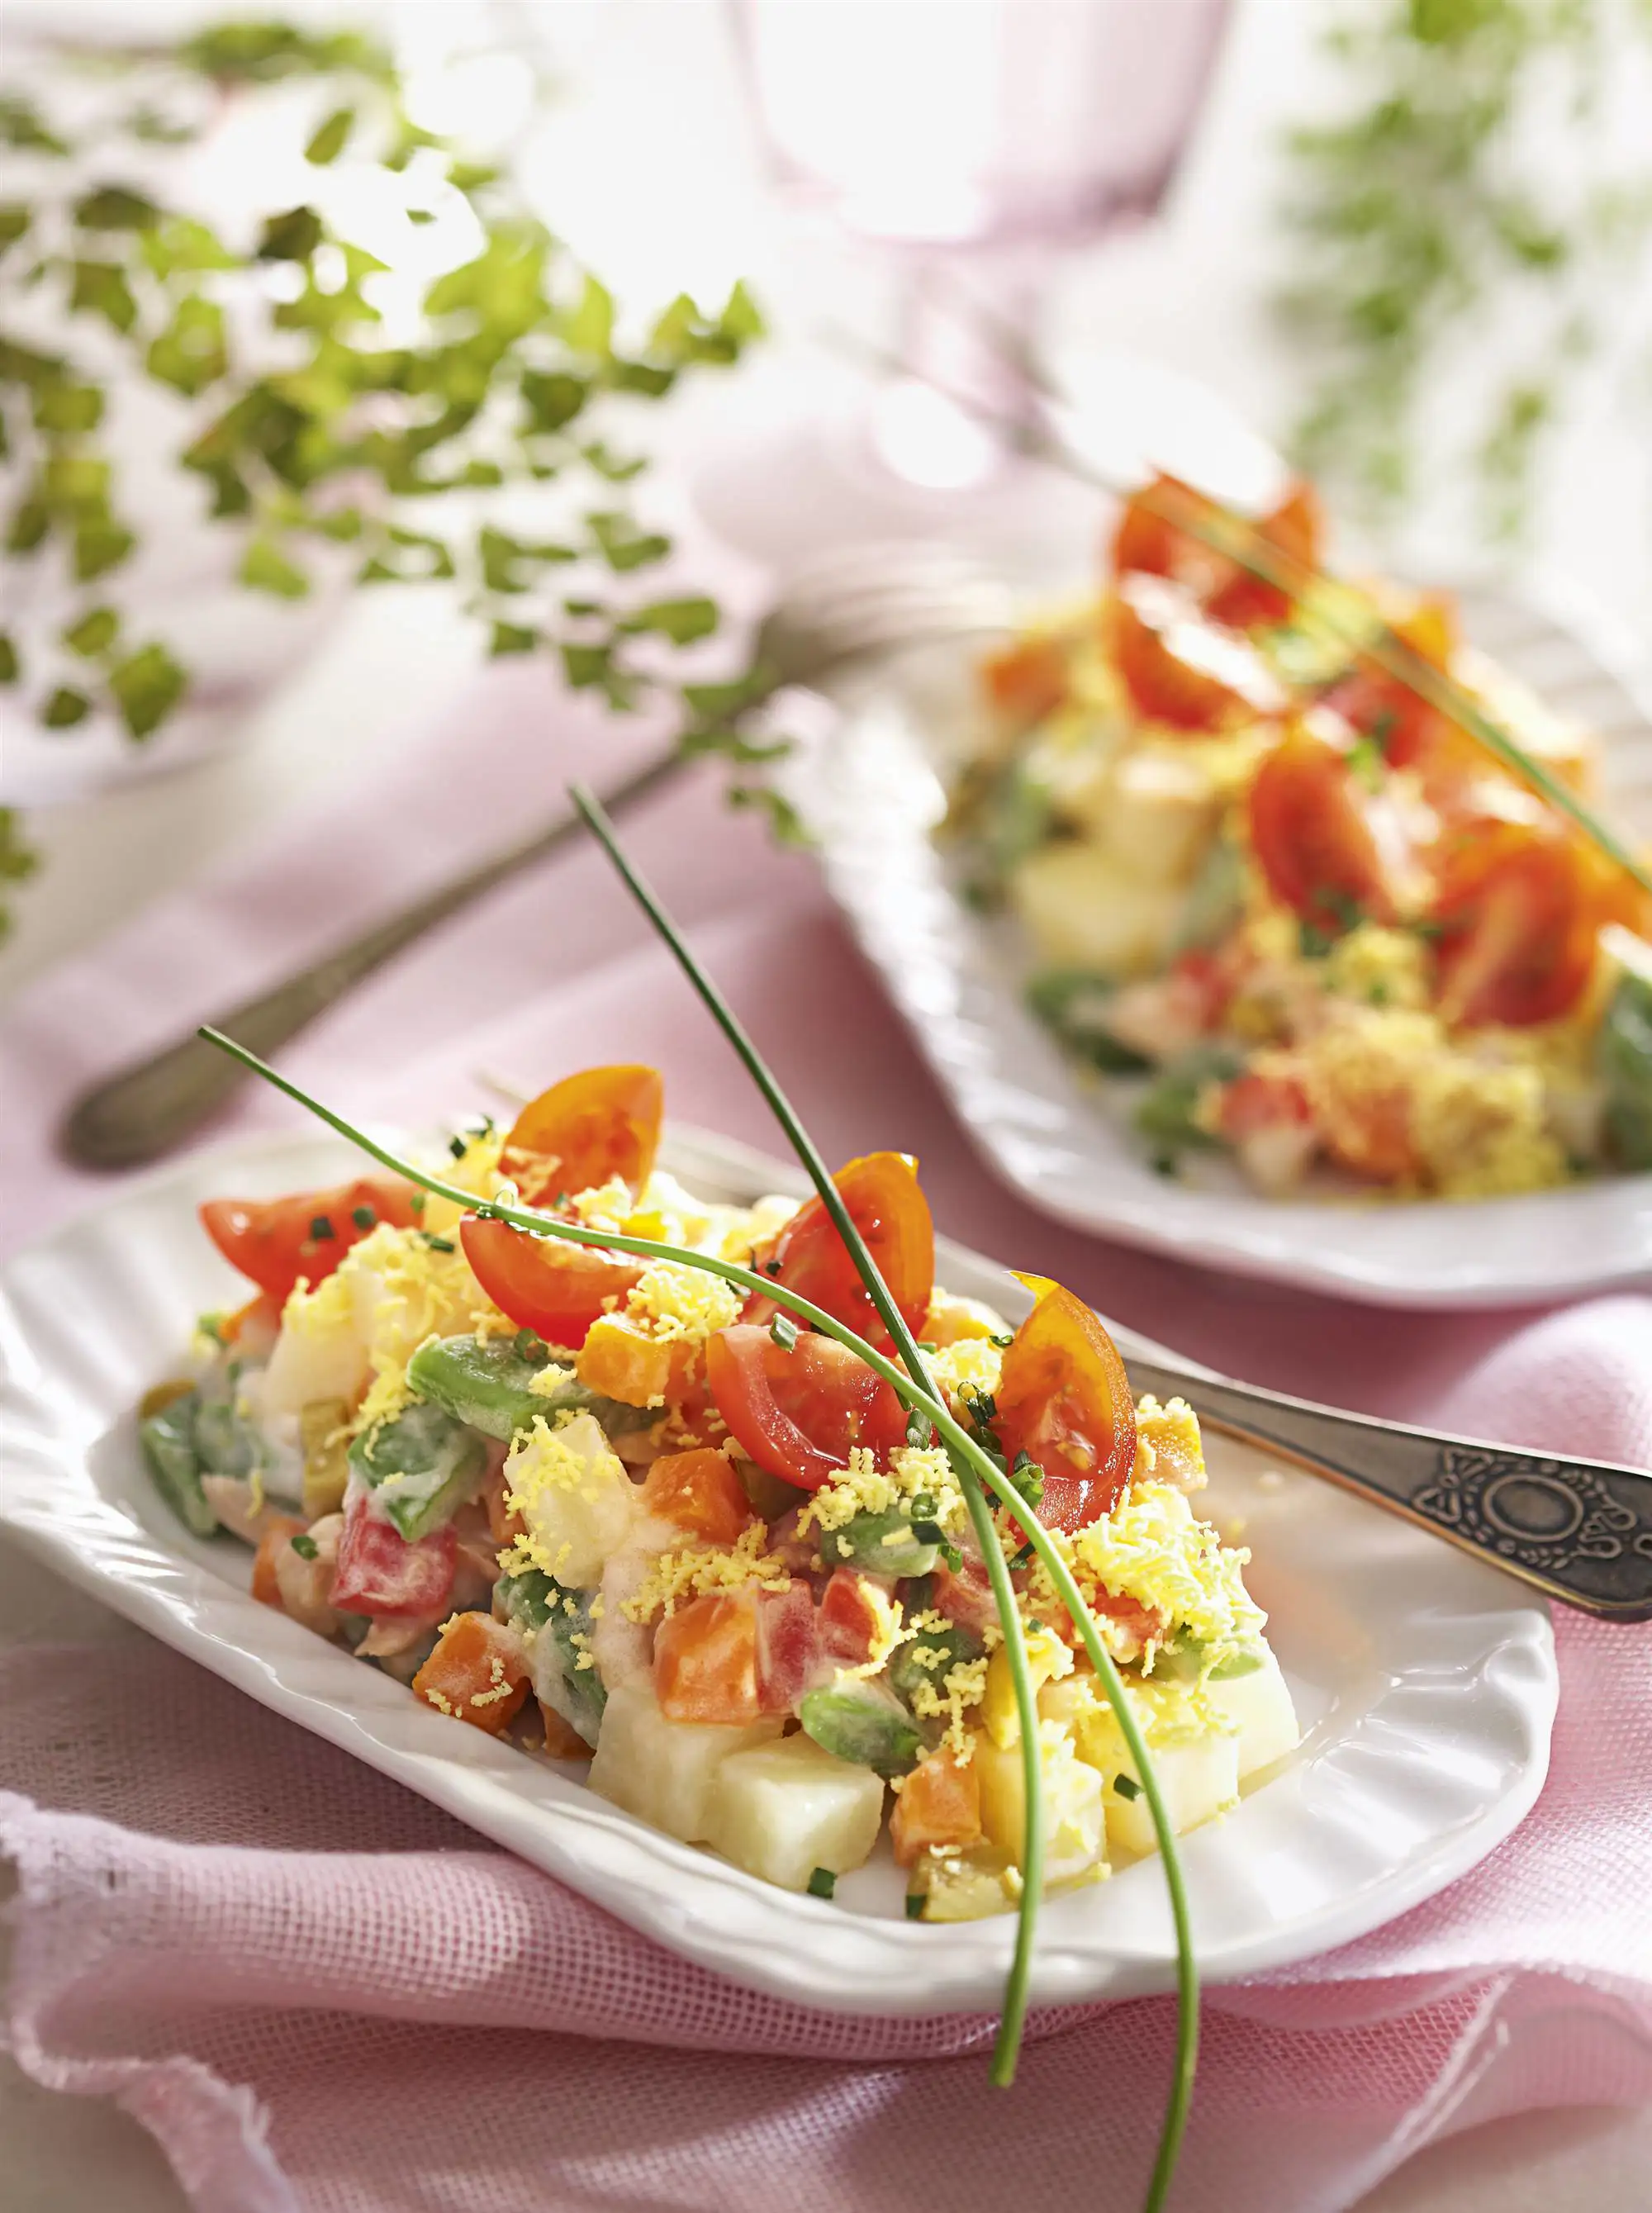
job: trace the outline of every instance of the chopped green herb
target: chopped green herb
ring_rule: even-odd
[[[527,1359],[533,1356],[544,1349],[544,1341],[533,1331],[525,1327],[518,1331],[513,1343],[513,1349],[519,1358]]]
[[[416,1217],[422,1216],[426,1210],[428,1194],[422,1191],[414,1191],[410,1202],[410,1209]]]
[[[416,1233],[429,1250],[446,1253],[453,1253],[457,1248],[453,1241],[424,1230],[420,1230]]]
[[[1030,1540],[1022,1545],[1011,1558],[1010,1562],[1011,1568],[1018,1569],[1028,1565],[1035,1556],[1035,1548]]]
[[[917,1340],[917,1348],[920,1351],[930,1354],[936,1352],[939,1349],[938,1345],[933,1342],[923,1340]]]
[[[1113,1787],[1116,1795],[1128,1801],[1134,1801],[1141,1795],[1141,1787],[1132,1777],[1122,1772],[1114,1777]]]
[[[456,1160],[462,1159],[469,1149],[470,1140],[463,1132],[456,1133],[449,1139],[448,1149],[450,1155]]]
[[[923,1919],[924,1903],[923,1893],[910,1893],[905,1895],[905,1917],[911,1921]]]
[[[988,1341],[997,1349],[1006,1350],[1012,1346],[1015,1341],[1014,1334],[1010,1332],[1003,1332],[992,1334]]]
[[[807,1886],[808,1893],[814,1897],[829,1899],[834,1895],[837,1877],[833,1872],[824,1868],[815,1868],[811,1874]]]
[[[931,1425],[926,1417],[920,1412],[914,1411],[908,1417],[905,1430],[905,1436],[907,1444],[920,1449],[928,1448],[933,1436]]]
[[[352,1210],[351,1221],[357,1228],[364,1232],[371,1230],[375,1225],[377,1219],[375,1210],[370,1204],[363,1204]]]
[[[789,1315],[777,1314],[771,1321],[769,1332],[773,1342],[783,1350],[789,1353],[794,1350],[798,1339],[798,1326]]]
[[[313,1537],[304,1533],[300,1533],[291,1538],[291,1550],[303,1558],[311,1562],[318,1557],[318,1545]]]
[[[315,1241],[327,1241],[336,1239],[336,1231],[331,1220],[326,1215],[319,1215],[312,1218],[309,1226],[309,1237]]]

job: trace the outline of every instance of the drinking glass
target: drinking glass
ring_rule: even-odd
[[[1192,133],[1222,42],[1228,0],[732,0],[748,95],[771,175],[794,202],[902,259],[904,283],[899,349],[902,372],[879,393],[871,430],[878,454],[896,475],[917,485],[961,487],[991,473],[1039,412],[1033,353],[1041,301],[1062,253],[1152,216],[1162,204]]]

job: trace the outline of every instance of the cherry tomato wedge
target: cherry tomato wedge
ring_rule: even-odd
[[[934,1235],[932,1218],[910,1155],[882,1151],[852,1161],[833,1177],[849,1213],[876,1262],[895,1304],[915,1332],[921,1332],[934,1289]],[[814,1302],[875,1344],[887,1335],[840,1235],[818,1196],[808,1200],[753,1257],[753,1267]],[[755,1294],[746,1308],[745,1320],[768,1321],[777,1309]]]
[[[789,1352],[775,1342],[765,1326],[743,1322],[713,1334],[707,1342],[707,1378],[717,1410],[742,1452],[765,1471],[799,1488],[814,1491],[845,1468],[851,1447],[865,1447],[883,1456],[904,1441],[906,1417],[896,1393],[844,1345],[815,1332],[802,1333]]]
[[[1258,771],[1248,797],[1248,820],[1253,847],[1274,896],[1301,918],[1330,932],[1346,926],[1353,911],[1384,922],[1393,919],[1393,900],[1366,795],[1335,745],[1299,729],[1287,735]]]
[[[611,1308],[607,1302],[620,1302],[641,1278],[644,1265],[629,1254],[551,1238],[539,1238],[501,1222],[469,1216],[460,1225],[460,1240],[471,1269],[493,1303],[521,1328],[531,1329],[548,1344],[576,1350],[582,1345],[594,1321]]]
[[[334,1271],[346,1252],[381,1222],[405,1228],[415,1222],[412,1187],[396,1177],[369,1176],[334,1187],[265,1201],[216,1199],[203,1203],[198,1214],[208,1235],[229,1263],[269,1296],[283,1304],[301,1277],[314,1284]]]
[[[1018,729],[1031,729],[1062,703],[1068,687],[1067,649],[1059,637],[1042,635],[1017,637],[984,660],[979,669],[983,688],[993,709]]]
[[[1282,503],[1257,525],[1257,534],[1264,549],[1275,551],[1310,569],[1317,565],[1323,532],[1322,512],[1315,490],[1303,480],[1296,480]],[[1205,602],[1212,619],[1239,629],[1284,623],[1290,614],[1294,594],[1234,563],[1232,575]]]
[[[1022,1451],[1031,1455],[1045,1478],[1039,1517],[1049,1527],[1071,1533],[1112,1510],[1129,1481],[1137,1456],[1137,1427],[1133,1399],[1122,1359],[1100,1319],[1072,1293],[1044,1279],[1027,1277],[1039,1290],[1038,1302],[1004,1355],[994,1427],[1011,1466]]]
[[[618,1177],[637,1192],[647,1180],[657,1151],[663,1111],[663,1084],[659,1070],[643,1065],[622,1065],[587,1070],[552,1085],[522,1109],[506,1139],[500,1161],[503,1172],[515,1181],[527,1204],[536,1205],[588,1189]]]
[[[1214,503],[1176,478],[1161,475],[1147,496],[1138,495],[1127,503],[1113,542],[1112,558],[1115,577],[1133,572],[1159,575],[1186,583],[1213,619],[1237,629],[1284,621],[1293,596],[1206,544],[1155,510],[1151,493],[1169,491],[1215,512]],[[1261,543],[1311,567],[1317,562],[1322,534],[1322,515],[1312,485],[1295,480],[1278,506],[1254,524]]]
[[[1142,715],[1185,730],[1208,730],[1217,727],[1235,709],[1265,714],[1282,710],[1285,698],[1253,647],[1238,633],[1212,624],[1186,590],[1149,576],[1132,576],[1122,581],[1112,612],[1113,654],[1125,686]]]
[[[1572,839],[1555,830],[1534,825],[1503,823],[1479,827],[1447,857],[1436,908],[1440,1010],[1451,1022],[1524,1027],[1557,1019],[1575,1006],[1588,985],[1594,960],[1598,911],[1587,868]]]
[[[1326,701],[1361,735],[1373,738],[1391,767],[1417,769],[1427,786],[1486,771],[1487,759],[1469,733],[1431,704],[1408,683],[1367,660],[1325,694]],[[1448,673],[1456,642],[1455,613],[1450,600],[1436,594],[1423,599],[1411,613],[1393,625],[1396,636],[1429,665],[1443,674]]]

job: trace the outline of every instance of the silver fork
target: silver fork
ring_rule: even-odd
[[[895,543],[841,548],[794,570],[754,640],[754,661],[768,673],[767,697],[784,688],[818,685],[855,662],[922,641],[1001,631],[1014,619],[1013,597],[979,563],[944,546]],[[472,901],[555,852],[581,831],[578,817],[567,810],[531,835],[499,850],[258,996],[212,1016],[212,1024],[267,1058],[381,966]],[[192,1034],[99,1082],[76,1099],[58,1130],[59,1149],[73,1161],[101,1170],[131,1167],[168,1153],[222,1107],[246,1077],[235,1063]],[[603,796],[609,813],[620,815],[668,786],[686,763],[674,747]]]

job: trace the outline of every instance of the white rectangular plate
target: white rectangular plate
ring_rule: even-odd
[[[197,1313],[235,1296],[235,1282],[198,1227],[195,1206],[210,1195],[265,1196],[338,1182],[358,1159],[336,1139],[285,1137],[198,1154],[64,1228],[0,1271],[0,1523],[58,1573],[271,1708],[356,1754],[679,1954],[753,1987],[832,2010],[897,2015],[995,2008],[1009,1958],[1010,1919],[930,1928],[903,1918],[899,1873],[886,1857],[843,1881],[832,1903],[782,1893],[644,1826],[588,1791],[582,1774],[440,1717],[398,1682],[251,1599],[245,1546],[192,1539],[155,1493],[141,1462],[131,1410],[143,1388],[176,1369]],[[1186,1840],[1198,1949],[1211,1980],[1251,1976],[1350,1940],[1435,1892],[1488,1853],[1530,1808],[1545,1774],[1558,1683],[1545,1606],[1492,1570],[1301,1473],[1275,1472],[1256,1454],[1214,1437],[1206,1512],[1255,1550],[1250,1576],[1305,1727],[1302,1749],[1231,1815]],[[1128,1996],[1173,1986],[1173,1938],[1159,1869],[1149,1860],[1045,1907],[1032,1993],[1040,2004]],[[733,1201],[798,1186],[797,1174],[722,1140],[676,1131],[665,1160],[692,1188]],[[945,1244],[938,1265],[946,1285],[1020,1314],[1027,1295],[1002,1269]],[[1120,1329],[1124,1352],[1173,1356]]]
[[[786,769],[786,788],[816,841],[828,887],[986,1163],[1042,1210],[1086,1229],[1208,1266],[1401,1308],[1481,1308],[1582,1295],[1652,1275],[1652,1175],[1615,1176],[1556,1191],[1474,1202],[1273,1199],[1255,1192],[1225,1159],[1198,1160],[1174,1180],[1157,1176],[1129,1127],[1119,1090],[1071,1062],[1024,1004],[1027,952],[1010,924],[981,918],[961,901],[933,835],[947,805],[943,775],[966,716],[978,640],[921,648],[871,666],[837,688],[842,715],[815,731]],[[1567,716],[1596,729],[1605,744],[1611,805],[1625,825],[1652,836],[1652,716],[1613,665],[1612,641],[1596,636],[1588,612],[1567,606],[1564,618],[1484,588],[1458,594],[1466,635]]]

